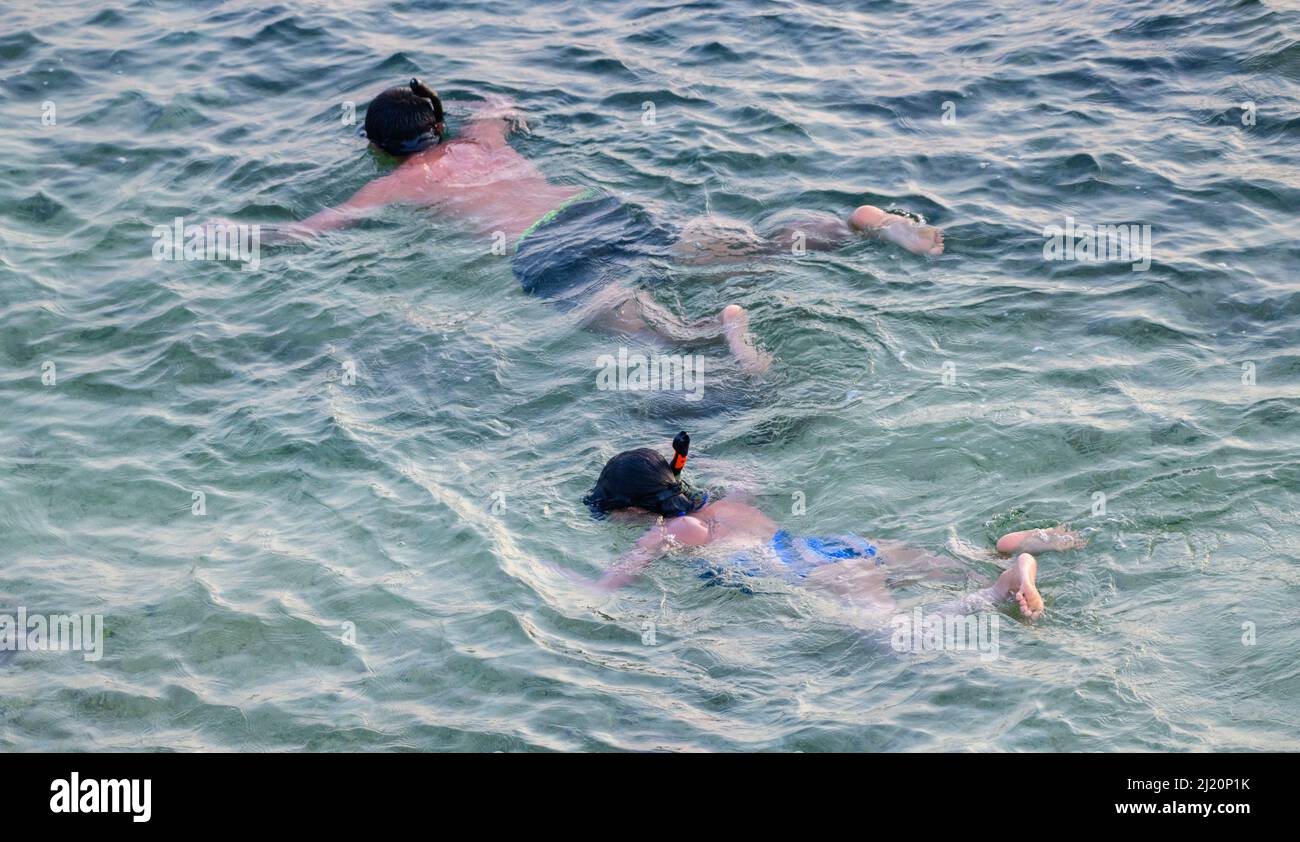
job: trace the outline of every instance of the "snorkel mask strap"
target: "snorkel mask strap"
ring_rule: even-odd
[[[441,101],[436,92],[423,83],[419,78],[414,77],[408,82],[410,90],[418,96],[428,100],[433,107],[435,120],[434,131],[440,141],[445,133],[445,118],[444,111]]]
[[[641,505],[640,507],[653,511],[665,517],[678,517],[698,510],[707,499],[706,494],[703,500],[700,499],[701,495],[685,487],[682,483],[678,482],[667,488],[663,489],[647,500],[653,500],[653,505]],[[678,503],[670,507],[669,502],[683,497],[685,505]]]

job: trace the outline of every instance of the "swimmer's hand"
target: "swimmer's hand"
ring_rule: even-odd
[[[239,226],[257,229],[258,241],[261,245],[273,245],[296,244],[311,241],[316,233],[301,223],[270,224],[264,223],[242,223],[226,218],[217,217],[206,220],[203,224],[204,228],[220,226],[226,228],[239,230]]]
[[[273,245],[289,245],[305,243],[313,240],[317,236],[315,232],[299,223],[289,223],[285,224],[265,224],[261,226],[262,243]]]
[[[631,579],[621,577],[613,567],[598,579],[594,579],[564,568],[555,563],[544,562],[547,567],[560,576],[585,590],[601,595],[610,594]]]
[[[674,544],[661,522],[645,533],[637,542],[635,546],[607,568],[597,580],[588,579],[549,563],[547,564],[562,576],[583,586],[600,592],[609,593],[635,580],[654,559]]]
[[[531,130],[515,102],[511,97],[501,94],[487,94],[484,99],[483,103],[476,107],[472,116],[473,122],[484,121],[504,121],[506,134],[517,132],[525,134],[531,134]]]
[[[592,579],[565,568],[554,562],[544,561],[543,564],[552,571],[565,579],[586,589],[595,590],[599,590],[597,580]]]

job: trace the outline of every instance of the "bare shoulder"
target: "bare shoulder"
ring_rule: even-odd
[[[698,518],[688,515],[684,515],[667,520],[664,525],[665,532],[677,543],[686,546],[698,546],[709,542],[709,531],[707,526]]]
[[[758,511],[749,502],[733,497],[728,497],[708,504],[704,509],[715,515],[747,514]]]

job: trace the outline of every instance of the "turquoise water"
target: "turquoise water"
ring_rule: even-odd
[[[1240,750],[1300,748],[1297,598],[1300,593],[1300,251],[1294,242],[1300,197],[1300,13],[1284,2],[884,3],[252,3],[135,2],[98,13],[65,1],[10,8],[0,29],[0,326],[0,608],[103,614],[108,636],[98,663],[72,653],[0,653],[0,748],[7,750]],[[513,95],[533,129],[511,141],[555,180],[603,186],[673,221],[709,214],[755,223],[798,207],[841,214],[863,202],[908,209],[947,229],[948,253],[928,260],[876,243],[737,266],[657,267],[656,300],[693,320],[740,302],[775,365],[763,379],[741,376],[720,345],[707,343],[704,397],[597,390],[599,355],[662,349],[582,329],[571,316],[521,294],[507,264],[455,221],[400,207],[306,247],[265,247],[256,272],[231,263],[153,261],[153,226],[218,217],[283,223],[340,201],[387,167],[342,120],[343,107],[418,73],[449,100],[452,128],[476,94]],[[1091,538],[1085,551],[1040,557],[1047,616],[1031,627],[1004,616],[996,660],[959,653],[897,654],[833,599],[775,579],[749,593],[705,585],[681,559],[663,559],[624,592],[598,598],[556,571],[594,576],[640,534],[636,524],[592,521],[580,501],[605,459],[624,448],[667,445],[682,427],[694,435],[691,477],[717,490],[746,493],[790,530],[905,540],[951,559],[952,576],[902,583],[896,595],[906,611],[990,582],[1000,564],[979,554],[1003,531],[1069,520]],[[1043,228],[1078,222],[1151,225],[1152,265],[1045,260]]]

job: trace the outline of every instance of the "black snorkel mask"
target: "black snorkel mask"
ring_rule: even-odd
[[[674,517],[689,514],[700,509],[707,503],[708,497],[707,493],[693,489],[684,482],[678,481],[654,495],[631,500],[631,505],[657,513],[665,517]],[[675,454],[671,465],[674,476],[679,476],[686,463],[691,438],[685,431],[681,431],[674,439],[672,445]]]
[[[423,83],[420,79],[413,77],[408,83],[409,89],[417,96],[428,101],[433,109],[434,121],[433,127],[417,136],[400,141],[391,140],[384,138],[369,138],[363,126],[359,133],[362,137],[366,137],[390,155],[399,156],[407,156],[434,146],[443,140],[446,132],[444,108],[436,92]]]
[[[676,517],[693,513],[701,508],[707,503],[708,497],[707,493],[693,489],[687,485],[679,482],[653,496],[631,500],[631,505],[668,517]]]

